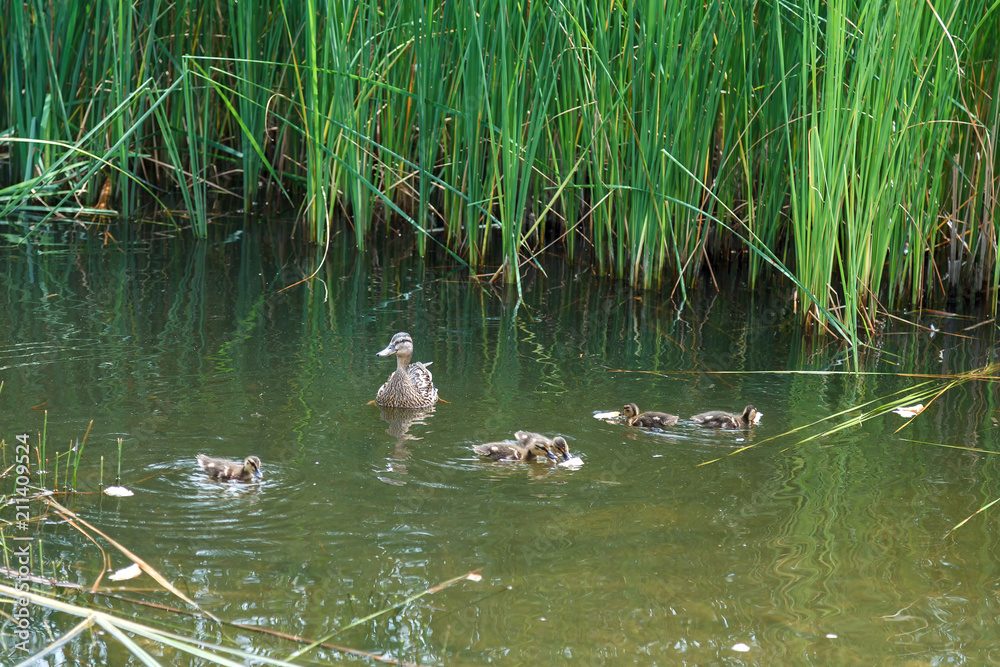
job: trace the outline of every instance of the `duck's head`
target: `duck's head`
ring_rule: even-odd
[[[413,342],[411,336],[405,332],[399,332],[393,336],[388,346],[384,349],[377,353],[377,356],[383,357],[393,355],[397,355],[401,357],[411,357],[413,352]]]
[[[637,405],[634,403],[625,404],[622,408],[622,414],[627,418],[631,418],[637,416],[639,412]]]
[[[244,464],[244,471],[250,471],[255,479],[262,480],[263,476],[261,470],[261,460],[256,456],[251,455],[246,458]]]
[[[757,414],[757,409],[752,405],[747,405],[744,410],[742,414],[742,418],[749,424],[753,424],[756,418]]]
[[[551,450],[556,456],[561,457],[563,461],[568,461],[570,457],[567,440],[561,436],[556,436],[552,441]]]

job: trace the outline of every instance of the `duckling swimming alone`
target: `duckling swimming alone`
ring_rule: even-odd
[[[487,443],[473,446],[473,450],[478,454],[497,460],[509,460],[534,461],[542,457],[557,461],[556,456],[542,440],[532,440],[526,445],[502,442]]]
[[[757,416],[757,409],[752,405],[747,405],[741,415],[737,414],[720,411],[711,411],[692,416],[691,420],[704,426],[719,428],[737,429],[750,427],[754,422]]]
[[[244,482],[249,482],[253,478],[259,480],[263,478],[261,471],[261,460],[256,456],[248,456],[243,463],[224,459],[213,458],[199,453],[196,457],[199,464],[204,470],[215,478],[227,480],[234,479]]]
[[[438,401],[438,390],[434,387],[431,373],[427,368],[431,363],[411,362],[413,354],[413,342],[410,334],[402,331],[393,336],[388,346],[376,355],[381,357],[393,355],[397,355],[397,368],[378,391],[375,401],[379,406],[403,408],[418,408],[429,407]]]
[[[673,425],[677,423],[680,417],[666,413],[652,411],[640,413],[637,405],[633,403],[623,405],[622,412],[626,419],[626,423],[630,426],[635,426],[653,428],[660,428]]]
[[[567,441],[561,436],[557,436],[552,439],[537,433],[524,431],[519,431],[515,433],[515,437],[522,447],[529,447],[535,443],[541,443],[547,447],[550,452],[566,461],[570,459],[570,456]]]

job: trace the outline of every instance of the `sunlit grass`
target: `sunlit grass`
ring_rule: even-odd
[[[260,654],[211,642],[196,634],[189,636],[161,628],[157,621],[134,616],[130,618],[101,609],[71,603],[59,598],[22,590],[0,583],[0,597],[13,602],[21,601],[60,614],[78,617],[82,620],[38,652],[19,663],[17,667],[35,664],[56,652],[69,642],[82,640],[85,631],[101,628],[106,632],[107,640],[119,643],[142,664],[153,666],[175,664],[178,656],[182,653],[207,663],[235,667],[247,664],[260,664],[290,667],[299,664],[314,664],[293,662],[311,649],[319,647],[378,663],[409,666],[417,664],[331,643],[326,640],[314,641],[244,624],[218,622],[223,626],[250,634],[255,633],[292,644],[308,644],[293,652],[288,659],[271,658]],[[412,596],[407,603],[469,578],[471,574],[466,574]],[[176,652],[171,660],[159,660],[146,649],[155,645],[158,654],[169,648]],[[394,605],[357,622],[365,622],[396,609],[400,606]],[[178,609],[173,614],[179,619],[184,616]]]

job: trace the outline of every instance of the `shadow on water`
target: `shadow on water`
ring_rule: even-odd
[[[9,446],[15,433],[39,433],[45,418],[49,460],[92,424],[76,487],[93,493],[115,476],[118,437],[123,439],[122,481],[136,496],[118,500],[94,493],[65,496],[66,505],[130,547],[217,616],[313,638],[469,570],[481,570],[483,582],[457,585],[337,636],[338,643],[424,664],[682,664],[869,663],[908,659],[976,663],[995,661],[989,637],[998,632],[994,603],[1000,582],[991,512],[976,518],[949,540],[943,533],[1000,493],[994,456],[912,442],[997,450],[997,398],[990,382],[971,382],[945,393],[900,433],[902,419],[890,414],[797,446],[806,434],[776,436],[923,381],[904,374],[948,375],[981,367],[996,360],[995,325],[968,328],[988,318],[913,313],[926,330],[891,322],[866,355],[867,375],[780,372],[841,370],[838,345],[803,335],[790,323],[784,289],[745,289],[738,274],[692,288],[684,308],[660,294],[636,292],[563,263],[528,273],[522,304],[513,290],[475,281],[440,257],[422,261],[391,239],[365,256],[337,238],[314,280],[280,291],[316,270],[314,250],[288,239],[289,233],[247,225],[202,243],[125,227],[116,246],[90,234],[4,251],[0,320],[1,436]],[[443,402],[426,411],[391,411],[368,404],[395,364],[374,357],[396,330],[412,333],[416,360],[431,362]],[[104,566],[98,549],[53,519],[40,525],[46,576],[90,586]],[[481,460],[472,445],[511,438],[518,429],[564,435],[582,467]],[[261,484],[220,483],[204,476],[193,460],[197,452],[232,458],[260,455],[265,478]],[[593,418],[630,402],[682,416],[678,426],[658,432]],[[686,418],[709,408],[739,411],[749,401],[765,413],[761,425],[746,431],[704,429]],[[277,640],[253,636],[253,650],[279,658],[293,649]],[[33,622],[65,631],[72,621],[40,610]],[[148,580],[135,580],[125,591],[162,602]],[[89,650],[80,643],[63,664],[89,664]]]

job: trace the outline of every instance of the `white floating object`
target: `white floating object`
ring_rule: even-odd
[[[104,491],[104,493],[110,496],[117,497],[129,497],[135,495],[132,491],[125,487],[121,486],[108,486]]]
[[[465,578],[470,581],[477,582],[481,581],[483,576],[477,573],[469,573]]]
[[[584,462],[579,456],[574,456],[567,460],[559,462],[558,465],[564,467],[578,468],[582,466]]]
[[[731,649],[738,652],[748,652],[752,649],[747,644],[743,643],[736,643]]]
[[[141,575],[141,570],[138,564],[133,563],[132,565],[121,569],[108,576],[111,581],[121,581],[133,579]]]
[[[917,405],[906,407],[901,407],[894,410],[895,413],[904,418],[912,418],[921,412],[924,408],[923,404],[915,404]]]
[[[605,420],[610,419],[618,419],[621,415],[620,411],[610,411],[608,412],[598,412],[593,415],[595,419],[601,419]]]
[[[837,637],[839,636],[834,633],[828,633],[824,636],[829,639],[834,639],[839,638]]]
[[[764,413],[757,411],[753,423],[755,425],[759,424]]]

